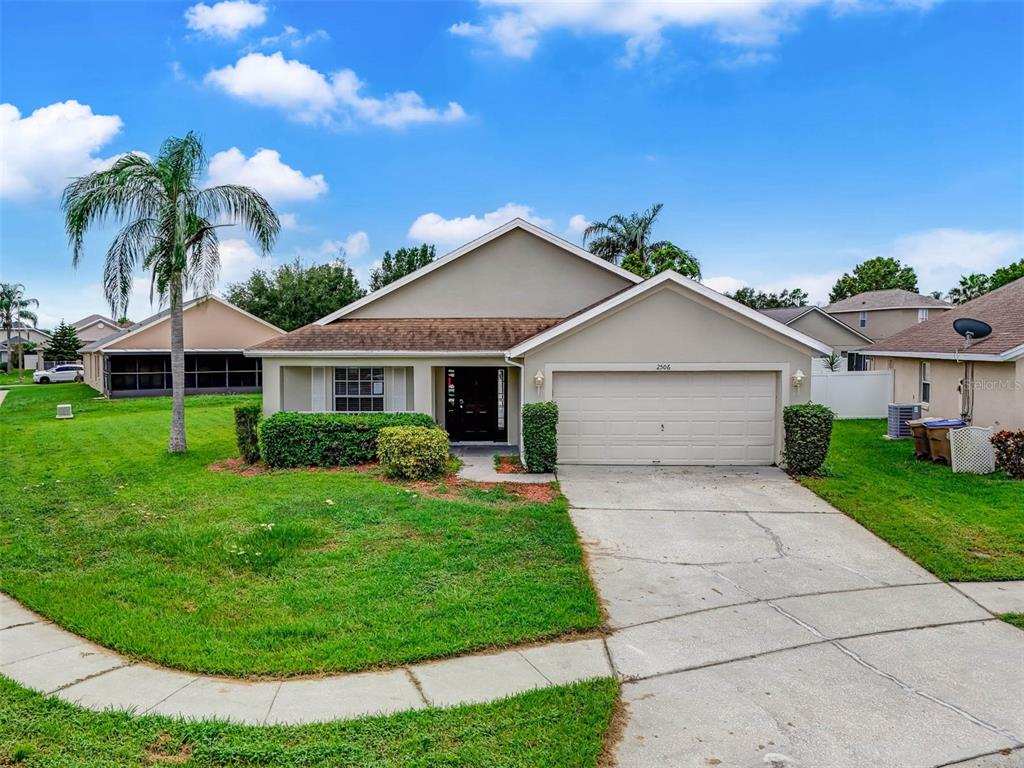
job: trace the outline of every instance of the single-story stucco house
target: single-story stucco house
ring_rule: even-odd
[[[951,309],[952,305],[933,296],[924,295],[901,289],[886,289],[860,293],[824,307],[825,312],[874,341],[879,341]]]
[[[843,370],[864,370],[863,359],[854,352],[867,344],[872,343],[872,339],[825,312],[818,306],[803,306],[760,310],[763,314],[787,326],[818,340],[831,347],[833,354],[845,359],[849,365],[844,366]]]
[[[972,424],[1010,430],[1024,429],[1024,279],[1020,279],[860,351],[870,358],[872,370],[892,370],[894,377],[893,402],[921,403],[926,416],[953,419],[967,413],[973,415]],[[952,327],[957,318],[971,318],[987,322],[992,328],[991,335],[968,344]]]
[[[560,463],[717,464],[773,464],[781,459],[783,406],[809,400],[811,357],[830,353],[831,347],[672,271],[644,280],[526,221],[516,219],[389,285],[302,328],[248,348],[246,355],[263,360],[263,408],[266,416],[282,410],[322,412],[415,411],[431,414],[454,440],[516,445],[521,437],[521,404],[552,400],[559,405],[558,446]]]
[[[262,390],[261,360],[242,355],[245,348],[270,338],[284,336],[284,331],[214,295],[209,295],[186,301],[183,306],[183,329],[185,346],[186,394],[230,393],[253,393]],[[126,397],[168,395],[171,391],[170,344],[170,312],[164,310],[142,321],[84,346],[81,351],[86,383],[110,397]]]

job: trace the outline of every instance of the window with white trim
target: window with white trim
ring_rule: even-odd
[[[917,316],[917,322],[920,323],[928,320],[929,314],[929,308],[919,308]]]
[[[930,403],[930,363],[923,360],[920,364],[920,397],[922,403]]]
[[[858,319],[859,327],[863,328],[866,327],[867,321],[867,315],[866,311],[860,311]]]
[[[385,410],[384,367],[336,367],[334,375],[335,412],[381,412]]]

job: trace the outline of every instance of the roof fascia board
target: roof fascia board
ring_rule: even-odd
[[[642,279],[638,276],[611,263],[522,219],[517,218],[465,244],[423,267],[358,300],[347,305],[316,321],[315,324],[326,325],[382,297],[387,295],[420,278],[454,261],[464,255],[515,229],[521,229],[588,261],[595,265],[608,270],[634,283],[639,283]]]
[[[249,357],[360,357],[364,358],[375,357],[408,357],[412,358],[427,357],[458,357],[462,358],[481,357],[502,357],[506,354],[505,350],[462,351],[440,350],[429,351],[391,350],[318,350],[314,351],[274,350],[245,349],[244,354]]]
[[[962,361],[1005,362],[1011,361],[1015,358],[1008,356],[1016,350],[1000,354],[961,353],[917,352],[875,350],[868,351],[856,350],[857,354],[869,356],[923,359],[932,359]],[[1024,346],[1016,348],[1017,354],[1024,354]]]
[[[606,301],[575,317],[538,334],[512,348],[508,353],[510,357],[519,357],[529,351],[549,342],[555,338],[596,318],[664,283],[669,282],[698,294],[736,313],[749,320],[799,344],[825,354],[831,354],[832,348],[815,339],[772,319],[701,284],[670,271],[665,271],[646,281],[612,297]]]
[[[826,312],[822,308],[815,306],[811,306],[807,312],[802,313],[786,324],[787,326],[798,320],[813,311],[819,312],[822,316],[839,325],[844,329],[853,333],[862,339],[869,343],[873,343],[873,340],[846,324]]]

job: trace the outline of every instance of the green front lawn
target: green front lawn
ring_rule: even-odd
[[[1024,482],[1011,480],[1001,473],[985,476],[952,473],[950,468],[914,460],[912,441],[890,441],[882,439],[886,426],[883,420],[837,420],[826,465],[827,476],[805,478],[802,483],[942,579],[952,581],[1007,580],[1024,579]]]
[[[68,629],[124,653],[182,669],[232,675],[285,675],[358,670],[545,638],[598,626],[599,608],[564,501],[528,504],[506,494],[473,492],[436,499],[355,471],[329,472],[287,471],[251,476],[208,470],[209,464],[236,456],[232,406],[248,398],[218,396],[189,398],[186,406],[190,453],[173,457],[165,452],[170,415],[169,399],[99,400],[85,384],[12,389],[0,409],[0,455],[5,471],[0,493],[0,588]],[[67,422],[54,419],[56,402],[72,402],[76,416]]]
[[[467,706],[446,710],[430,710],[352,721],[300,726],[251,727],[214,722],[189,722],[154,716],[135,717],[121,713],[89,711],[31,692],[0,676],[0,764],[31,767],[126,768],[130,766],[185,765],[194,768],[218,766],[352,768],[463,766],[580,768],[596,766],[602,751],[602,741],[615,705],[618,687],[611,678],[536,691],[489,704]]]
[[[34,371],[30,369],[12,369],[10,373],[6,372],[0,367],[0,386],[21,383],[32,383],[32,375]]]

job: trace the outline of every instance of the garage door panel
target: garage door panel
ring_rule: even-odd
[[[775,394],[777,374],[769,372],[715,372],[631,373],[555,372],[554,397],[559,405],[559,460],[563,463],[650,464],[772,464],[775,459]]]

